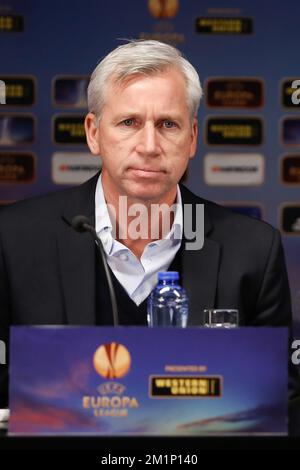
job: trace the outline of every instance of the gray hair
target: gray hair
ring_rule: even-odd
[[[187,102],[192,120],[197,114],[202,94],[202,89],[197,71],[195,69],[188,60],[184,58],[181,52],[173,46],[154,40],[135,40],[120,46],[115,49],[102,59],[92,73],[87,92],[88,98],[88,107],[90,112],[94,113],[98,122],[101,117],[102,110],[105,103],[105,94],[107,85],[109,80],[113,83],[121,83],[125,81],[130,77],[137,74],[152,75],[162,72],[171,67],[177,68],[182,74],[185,80],[187,89]]]

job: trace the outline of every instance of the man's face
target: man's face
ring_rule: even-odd
[[[196,151],[197,129],[197,121],[191,122],[187,105],[186,86],[183,76],[175,68],[163,73],[151,76],[138,75],[133,77],[123,85],[108,85],[106,99],[98,129],[94,126],[94,114],[89,113],[85,122],[88,142],[91,152],[102,157],[102,179],[105,193],[115,198],[121,195],[126,195],[132,199],[146,202],[156,201],[173,203],[176,192],[176,185],[186,169],[189,159],[193,157]]]

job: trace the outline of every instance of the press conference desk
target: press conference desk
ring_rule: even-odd
[[[83,452],[91,457],[100,458],[109,454],[117,455],[138,455],[142,458],[147,455],[176,454],[174,455],[200,454],[206,451],[267,450],[296,450],[300,452],[300,397],[289,402],[289,436],[215,436],[205,437],[197,436],[193,437],[189,436],[168,437],[160,436],[138,436],[118,437],[86,436],[64,436],[22,437],[8,436],[6,431],[0,429],[0,455],[2,450],[13,451],[44,451],[51,455],[55,451]]]
[[[206,451],[219,451],[276,450],[289,450],[300,451],[300,397],[289,402],[289,436],[229,436],[181,436],[175,437],[153,436],[106,437],[98,436],[67,436],[19,437],[7,435],[6,430],[0,429],[0,456],[2,451],[42,451],[47,452],[47,458],[55,455],[55,451],[78,452],[84,453],[85,463],[87,457],[92,459],[106,457],[110,454],[116,456],[139,456],[140,459],[144,459],[148,456],[170,455],[200,455]]]
[[[48,359],[40,356],[46,351],[51,352],[51,359],[55,366],[53,384],[57,375],[57,364],[61,365],[61,358],[66,358],[67,363],[62,370],[72,370],[87,348],[84,358],[91,357],[91,352],[98,351],[100,345],[109,344],[113,341],[126,346],[134,365],[128,373],[126,385],[132,396],[138,395],[145,411],[134,430],[155,429],[168,429],[168,417],[173,417],[170,411],[164,415],[166,406],[159,409],[160,414],[154,415],[162,427],[145,427],[152,420],[151,409],[146,406],[152,397],[160,396],[155,388],[151,389],[153,394],[149,396],[149,378],[154,372],[168,378],[170,373],[165,371],[166,366],[203,365],[197,357],[205,358],[205,366],[215,371],[217,366],[218,374],[225,378],[227,390],[234,390],[230,396],[232,401],[240,403],[241,393],[247,394],[259,365],[264,372],[256,383],[261,390],[262,401],[255,402],[256,409],[261,410],[255,416],[256,421],[263,424],[256,429],[285,431],[287,417],[286,408],[266,408],[270,400],[268,393],[264,394],[264,390],[279,390],[279,403],[285,403],[286,391],[282,385],[282,381],[286,375],[286,360],[280,348],[285,349],[286,332],[281,329],[249,328],[225,331],[221,329],[143,329],[139,328],[117,329],[112,328],[90,329],[81,328],[57,329],[18,328],[13,331],[19,356],[14,355],[15,365],[11,391],[24,390],[23,379],[35,381],[37,376],[46,389],[49,385],[49,371],[41,380],[38,371],[34,371],[32,357],[39,356],[38,364],[45,364]],[[47,461],[57,451],[68,451],[74,453],[83,450],[86,456],[107,457],[111,455],[140,455],[142,460],[147,455],[198,455],[206,451],[251,450],[300,450],[300,398],[289,403],[289,436],[281,435],[262,435],[255,437],[244,435],[201,436],[197,435],[173,436],[168,437],[155,435],[144,436],[136,434],[119,437],[76,434],[61,436],[54,434],[65,427],[55,427],[56,421],[47,428],[41,426],[41,430],[50,429],[51,434],[43,437],[24,437],[8,436],[3,431],[0,437],[0,464],[1,462],[1,450],[18,451],[47,451]],[[29,395],[24,398],[30,414],[22,415],[21,427],[16,427],[14,420],[10,429],[19,432],[25,429],[38,429],[41,422],[40,416],[51,416],[51,403],[55,410],[56,403],[43,396],[44,402],[40,400],[40,388],[31,387]],[[248,414],[247,404],[242,408],[246,413],[229,414],[228,419],[235,424],[238,419],[246,421],[252,418],[253,414]],[[219,352],[214,356],[208,355],[206,351],[213,352],[210,344],[218,344],[218,351],[226,351],[227,362],[219,361]],[[264,426],[263,417],[273,416],[274,412],[275,419],[280,418],[278,427]],[[92,368],[91,374],[95,384],[91,390],[98,390],[98,385],[107,382],[100,373],[96,376]],[[148,359],[149,351],[153,351],[153,343],[160,353],[155,359],[155,366]],[[178,344],[195,345],[186,349],[182,360],[182,353],[178,354]],[[230,373],[234,365],[239,369],[236,377]],[[222,409],[220,404],[217,415],[221,413],[226,417],[226,407]],[[247,369],[241,364],[242,358],[247,358]],[[73,396],[68,387],[66,395],[70,401]],[[241,385],[238,391],[234,385],[234,379]],[[194,416],[189,414],[188,423],[193,422]],[[173,429],[178,429],[175,415]],[[141,392],[135,385],[143,383]],[[68,344],[68,356],[64,350],[64,346]],[[43,414],[34,413],[40,408]],[[230,348],[234,338],[235,348]],[[27,426],[28,417],[32,427]],[[271,367],[273,374],[267,374]],[[79,349],[79,359],[75,361]],[[252,349],[249,355],[249,343]],[[226,430],[235,428],[227,426]],[[198,355],[195,360],[195,349]],[[15,406],[15,417],[18,410]],[[253,429],[249,427],[237,429]],[[26,350],[21,346],[26,344]],[[70,424],[68,429],[73,430]],[[43,403],[47,405],[44,410]],[[209,364],[214,360],[214,365]]]

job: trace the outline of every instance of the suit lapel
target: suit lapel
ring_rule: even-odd
[[[188,322],[190,326],[203,325],[203,310],[207,308],[215,307],[220,257],[220,244],[208,237],[213,230],[213,225],[209,215],[205,201],[197,197],[181,185],[181,190],[183,206],[183,218],[185,224],[185,204],[191,204],[193,207],[193,214],[195,214],[195,204],[204,204],[204,231],[205,235],[203,248],[199,250],[186,250],[184,245],[186,240],[183,236],[182,265],[182,282],[183,286],[186,290],[189,299],[190,313]]]
[[[63,214],[61,220],[61,231],[57,238],[60,267],[61,278],[68,324],[79,325],[90,325],[95,323],[95,244],[89,233],[78,233],[70,225],[74,216],[80,214],[89,217],[92,225],[94,225],[95,215],[95,206],[94,201],[95,193],[95,189],[99,174],[83,185],[75,189],[68,196]]]
[[[219,260],[220,248],[218,243],[206,238],[202,249],[197,251],[191,251],[183,250],[182,259],[182,273],[183,285],[187,292],[190,310],[189,321],[189,326],[199,325],[203,324],[203,309],[214,307],[215,301],[217,282],[218,278]]]
[[[61,221],[61,230],[57,238],[61,277],[68,323],[75,325],[86,325],[95,324],[95,245],[89,233],[78,233],[70,226],[73,216],[81,214],[89,217],[94,226],[95,210],[95,190],[99,174],[92,179],[68,194],[65,207]],[[208,237],[213,228],[208,212],[205,209],[205,239],[203,248],[199,250],[185,250],[183,245],[182,258],[182,273],[183,285],[187,292],[189,298],[190,310],[189,325],[202,325],[203,309],[215,306],[216,290],[217,286],[220,254],[220,244]],[[190,204],[205,203],[202,199],[198,198],[181,185],[182,204]]]

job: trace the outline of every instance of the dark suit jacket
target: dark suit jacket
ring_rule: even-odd
[[[95,323],[95,257],[94,244],[89,234],[75,232],[69,224],[74,215],[84,214],[94,221],[95,204],[94,199],[98,174],[81,186],[25,201],[0,210],[0,337],[7,339],[8,324],[55,324],[90,325]],[[196,196],[185,187],[181,186],[183,204],[205,204],[205,239],[203,249],[196,251],[182,251],[182,282],[188,294],[190,305],[189,325],[201,325],[203,308],[238,308],[241,325],[263,325],[278,326],[291,324],[291,312],[288,282],[279,232],[266,223],[238,214]]]

